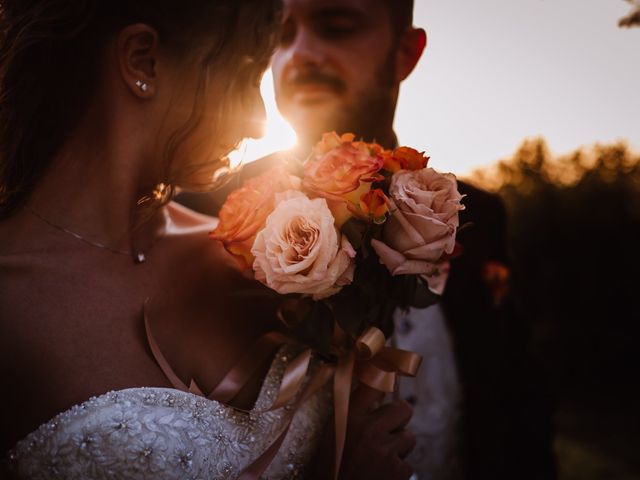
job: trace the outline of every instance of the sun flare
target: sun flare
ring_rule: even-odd
[[[263,77],[261,84],[261,93],[264,100],[266,111],[266,121],[265,130],[263,138],[255,140],[245,140],[242,144],[239,149],[231,153],[229,157],[232,167],[238,166],[241,163],[246,164],[277,151],[292,149],[297,144],[297,137],[295,132],[291,126],[286,122],[280,114],[277,108],[274,95],[272,75],[271,70],[268,70]]]

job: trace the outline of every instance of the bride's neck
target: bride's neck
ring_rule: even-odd
[[[49,169],[34,191],[28,203],[29,207],[54,224],[84,236],[99,240],[113,248],[125,250],[144,250],[152,243],[164,217],[148,207],[137,205],[141,198],[151,195],[156,183],[157,173],[149,169],[148,154],[142,146],[144,133],[124,118],[114,121],[89,114],[70,137],[54,159]]]

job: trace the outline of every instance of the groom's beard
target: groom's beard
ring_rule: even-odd
[[[360,91],[355,98],[348,103],[339,104],[329,112],[323,115],[313,115],[307,111],[292,111],[288,118],[298,135],[301,148],[308,148],[321,139],[323,133],[333,131],[340,134],[350,132],[366,141],[382,140],[392,136],[392,124],[396,106],[394,78],[395,51],[392,51],[377,69],[372,82]],[[332,85],[338,91],[343,84],[342,80],[319,72],[311,72],[307,74],[311,80]],[[394,145],[384,145],[389,148]]]

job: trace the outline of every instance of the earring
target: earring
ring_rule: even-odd
[[[137,80],[135,84],[144,92],[146,92],[148,89],[148,85],[140,80]]]

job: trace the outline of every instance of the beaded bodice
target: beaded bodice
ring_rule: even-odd
[[[275,399],[284,368],[292,355],[282,350],[276,357],[264,382],[254,409],[250,412],[242,412],[214,401],[190,393],[168,388],[132,388],[108,393],[91,399],[60,414],[20,441],[9,454],[10,468],[18,473],[20,478],[37,479],[198,479],[234,479],[248,465],[267,449],[283,430],[293,412],[290,406],[265,412]],[[329,413],[330,399],[326,390],[320,390],[296,411],[290,428],[276,457],[261,478],[268,479],[303,478],[305,467],[313,454]]]

